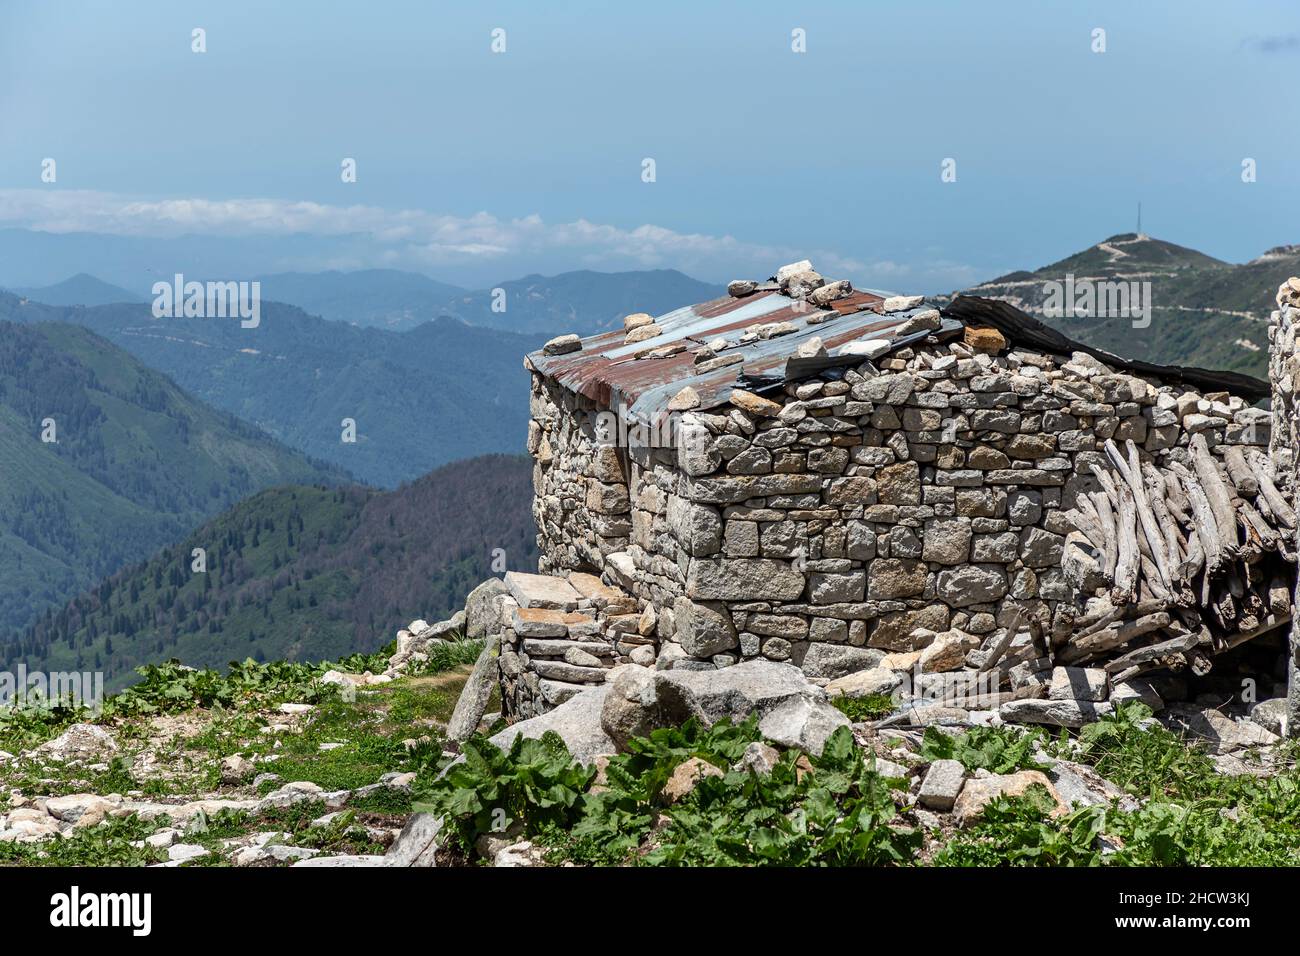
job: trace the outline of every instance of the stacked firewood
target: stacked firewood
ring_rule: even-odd
[[[1210,671],[1212,656],[1285,624],[1292,616],[1291,582],[1294,578],[1296,513],[1274,483],[1270,461],[1255,448],[1221,444],[1214,454],[1202,434],[1192,435],[1183,460],[1170,459],[1162,470],[1141,458],[1132,440],[1122,450],[1112,439],[1104,442],[1106,464],[1091,467],[1100,490],[1080,493],[1068,517],[1093,546],[1101,573],[1109,586],[1099,591],[1054,652],[1058,663],[1078,665],[1101,660],[1115,681],[1153,669],[1189,667],[1198,676]]]

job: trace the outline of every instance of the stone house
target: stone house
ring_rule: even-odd
[[[579,584],[568,597],[529,595],[542,584],[517,574],[509,603],[542,630],[529,644],[508,626],[501,657],[506,715],[525,716],[555,705],[620,661],[705,670],[759,657],[792,663],[823,685],[891,658],[930,673],[928,690],[952,693],[956,674],[984,674],[986,695],[1033,694],[1057,664],[1120,660],[1112,679],[1160,668],[1206,670],[1212,656],[1289,621],[1295,554],[1289,476],[1277,476],[1269,460],[1270,414],[1253,406],[1270,395],[1270,384],[1244,376],[1130,362],[1078,344],[1004,303],[961,297],[939,310],[922,300],[828,282],[804,262],[786,266],[767,282],[733,281],[726,297],[659,316],[629,315],[624,329],[583,339],[564,335],[524,359],[533,380],[528,448],[533,457],[540,569],[555,585]],[[586,666],[550,667],[581,643]]]

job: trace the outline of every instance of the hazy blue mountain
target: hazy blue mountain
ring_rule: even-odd
[[[86,273],[80,273],[53,285],[37,287],[20,287],[9,290],[18,295],[56,306],[73,305],[91,306],[125,302],[141,302],[145,300],[144,296],[106,282]]]
[[[521,357],[540,346],[545,337],[517,335],[444,317],[401,333],[325,320],[281,303],[263,302],[257,328],[242,328],[238,319],[154,318],[149,304],[83,307],[54,307],[0,293],[0,318],[21,322],[60,320],[89,327],[209,403],[259,427],[285,444],[343,468],[367,483],[391,487],[457,459],[494,452],[519,453],[524,449],[528,415],[528,378]],[[343,442],[343,419],[356,421],[356,442]]]
[[[659,315],[676,308],[713,299],[725,293],[725,287],[699,281],[673,269],[614,273],[605,273],[582,270],[551,276],[531,275],[516,280],[500,282],[496,287],[504,291],[504,311],[493,311],[493,300],[501,300],[490,288],[460,295],[446,303],[446,312],[470,323],[521,332],[542,333],[551,336],[572,332],[587,335],[621,326],[622,317],[638,311]]]
[[[376,269],[349,272],[331,271],[316,273],[290,272],[258,276],[263,298],[297,306],[307,312],[328,319],[348,322],[357,325],[402,330],[433,319],[446,312],[444,305],[451,298],[465,294],[466,290],[434,280],[422,274],[390,269]]]

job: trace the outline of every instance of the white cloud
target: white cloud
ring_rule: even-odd
[[[134,237],[168,238],[189,235],[238,238],[243,237],[309,236],[321,239],[363,238],[367,244],[362,254],[353,245],[321,258],[321,268],[379,266],[430,270],[446,274],[449,270],[495,268],[503,274],[558,263],[601,269],[675,268],[702,277],[764,276],[783,263],[807,257],[828,277],[846,277],[881,285],[887,280],[907,289],[937,272],[954,274],[968,267],[929,262],[923,271],[891,261],[868,263],[825,249],[798,249],[744,241],[732,236],[680,232],[650,223],[628,228],[581,219],[550,224],[535,214],[507,220],[483,211],[470,216],[453,216],[423,210],[268,199],[140,199],[99,191],[52,189],[0,189],[0,224],[55,233],[86,232]]]

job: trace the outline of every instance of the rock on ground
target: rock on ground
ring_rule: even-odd
[[[582,692],[547,713],[511,725],[490,738],[492,744],[507,750],[518,736],[539,738],[547,731],[555,731],[564,741],[574,759],[584,764],[591,764],[600,756],[607,756],[618,752],[615,744],[602,728],[601,713],[610,684],[603,684]]]
[[[411,816],[396,840],[384,856],[384,865],[392,867],[436,867],[436,856],[443,839],[443,817],[427,813],[417,813]]]
[[[497,676],[497,654],[500,642],[500,635],[492,635],[487,640],[463,689],[446,729],[446,735],[449,740],[461,742],[469,738],[476,730],[486,710]]]
[[[1101,703],[1073,700],[1031,699],[1007,701],[999,707],[999,714],[1002,720],[1008,723],[1028,723],[1070,728],[1079,728],[1112,712],[1112,706],[1109,702]]]
[[[1224,754],[1247,747],[1272,745],[1279,741],[1280,737],[1252,721],[1244,719],[1239,721],[1230,716],[1212,708],[1202,708],[1194,704],[1173,704],[1160,714],[1160,721],[1170,728],[1206,740],[1215,753]]]
[[[989,804],[999,796],[1013,797],[1022,795],[1034,785],[1042,785],[1056,803],[1054,814],[1066,813],[1069,808],[1064,802],[1049,779],[1040,771],[1026,770],[1007,775],[993,775],[982,778],[973,778],[967,781],[952,808],[957,825],[964,827],[977,822]]]
[[[1112,801],[1119,801],[1120,810],[1135,811],[1139,806],[1138,801],[1119,786],[1104,778],[1089,766],[1066,760],[1056,760],[1046,773],[1063,802],[1076,807],[1085,806],[1109,806]]]
[[[614,670],[601,711],[601,722],[608,737],[621,747],[632,737],[645,735],[657,727],[678,726],[693,717],[708,726],[726,717],[737,723],[757,713],[760,733],[774,742],[820,754],[826,740],[837,727],[850,725],[847,717],[829,703],[823,691],[810,683],[799,669],[789,664],[755,660],[717,670],[699,671],[674,670],[654,671],[628,666]]]
[[[959,761],[950,759],[939,759],[931,764],[922,782],[918,799],[922,806],[941,812],[948,812],[952,809],[963,787],[965,780],[965,769]]]
[[[97,725],[82,723],[72,725],[57,737],[41,745],[34,750],[36,755],[63,761],[87,761],[101,759],[117,753],[119,745],[110,733]]]

